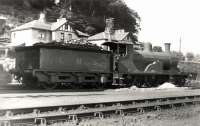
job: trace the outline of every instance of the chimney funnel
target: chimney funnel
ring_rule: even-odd
[[[171,43],[164,43],[165,47],[165,52],[169,53],[170,51],[170,49]]]
[[[152,52],[152,44],[149,42],[145,43],[144,44],[144,51],[147,52]]]

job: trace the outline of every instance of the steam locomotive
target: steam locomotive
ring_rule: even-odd
[[[171,81],[175,84],[179,86],[183,86],[185,82],[186,74],[180,72],[177,66],[178,62],[178,57],[170,52],[170,44],[166,42],[166,51],[162,52],[153,52],[151,44],[149,43],[144,44],[144,50],[138,50],[134,49],[134,45],[131,43],[122,43],[108,42],[103,44],[110,49],[107,50],[89,45],[82,45],[68,44],[56,45],[42,44],[31,46],[23,47],[19,47],[15,49],[16,53],[16,64],[14,72],[15,78],[22,82],[22,84],[31,87],[41,87],[47,89],[53,89],[59,86],[69,88],[75,88],[90,87],[95,88],[104,87],[109,87],[113,85],[128,86],[134,85],[138,87],[155,87],[167,81]]]

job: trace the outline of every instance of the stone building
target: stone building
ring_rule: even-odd
[[[0,19],[0,59],[4,59],[7,55],[8,50],[8,46],[10,43],[10,30],[8,26],[7,25],[6,19]]]
[[[103,43],[107,43],[109,42],[121,44],[123,43],[124,44],[132,44],[136,43],[134,40],[134,36],[132,32],[127,32],[123,29],[117,29],[119,30],[114,29],[114,19],[112,18],[108,18],[110,19],[106,19],[106,26],[104,31],[102,32],[89,37],[88,40],[90,42],[97,44],[99,46],[101,46],[105,44]]]
[[[63,42],[67,42],[83,38],[87,38],[88,36],[88,34],[82,32],[72,28],[72,27],[69,23],[65,18],[57,19],[57,22],[55,22],[51,23],[46,21],[45,14],[43,13],[41,13],[39,18],[38,20],[34,20],[30,22],[26,23],[11,30],[11,42],[13,46],[16,46],[24,44],[26,46],[30,46],[36,43],[42,42],[43,43],[48,43],[52,41]]]

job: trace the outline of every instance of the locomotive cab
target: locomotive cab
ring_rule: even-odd
[[[122,58],[126,58],[131,52],[130,51],[130,47],[133,47],[133,43],[129,42],[125,41],[127,42],[115,42],[111,41],[113,42],[107,42],[103,43],[103,45],[108,47],[109,51],[111,51],[113,54],[113,58],[114,56],[113,61],[113,84],[122,85],[123,85],[123,80],[124,80],[123,76],[122,72],[123,73],[120,68],[121,68],[120,65],[120,61]],[[132,51],[132,48],[131,49]]]
[[[115,55],[122,56],[126,56],[127,54],[127,44],[121,43],[114,43],[109,42],[102,44],[105,45],[109,47],[109,51],[110,51]]]

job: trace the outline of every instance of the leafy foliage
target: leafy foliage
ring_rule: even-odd
[[[179,57],[177,58],[181,61],[184,61],[185,59],[185,57],[182,52],[172,51],[172,55],[173,54],[177,57]]]
[[[200,62],[200,54],[196,54],[194,58],[194,59],[196,62]]]
[[[194,54],[192,52],[188,52],[187,54],[186,52],[186,57],[188,61],[192,61],[194,58]]]
[[[2,5],[6,5],[13,6],[17,8],[23,8],[21,9],[25,8],[34,9],[32,8],[36,9],[40,9],[41,10],[45,8],[46,7],[50,7],[54,5],[55,5],[54,2],[54,0],[0,0],[0,4]]]
[[[92,35],[100,32],[104,31],[105,25],[105,19],[110,17],[115,18],[115,28],[118,29],[125,29],[126,31],[130,31],[134,33],[137,33],[139,29],[139,21],[140,19],[138,15],[135,11],[128,8],[125,3],[121,0],[60,0],[59,4],[54,4],[55,0],[0,0],[0,13],[4,12],[9,15],[16,17],[19,23],[25,23],[31,20],[36,19],[38,18],[38,14],[42,11],[45,11],[47,15],[47,21],[51,22],[56,20],[56,19],[60,17],[64,17],[68,19],[71,23],[72,26],[84,32],[86,32]],[[69,10],[70,6],[72,7],[72,11]],[[3,9],[3,6],[5,6],[5,9]]]
[[[71,2],[72,12],[69,11],[70,4],[68,0],[61,0],[60,3],[52,8],[47,10],[47,13],[49,17],[56,17],[60,14],[60,17],[65,17],[69,20],[74,23],[74,27],[75,27],[83,31],[93,34],[103,31],[105,26],[105,19],[111,17],[115,19],[115,28],[118,29],[125,29],[126,31],[130,31],[136,33],[138,32],[139,28],[139,22],[140,18],[136,12],[128,8],[125,3],[124,3],[120,0],[71,0]]]
[[[162,47],[158,46],[154,46],[153,48],[153,52],[163,52],[162,49]]]

